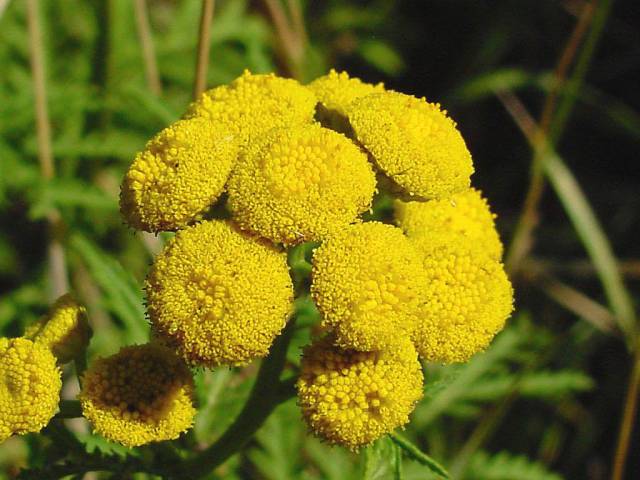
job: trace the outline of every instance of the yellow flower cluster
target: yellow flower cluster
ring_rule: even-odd
[[[423,374],[415,350],[408,341],[399,343],[395,349],[379,352],[362,352],[351,350],[342,350],[332,345],[331,338],[327,337],[305,348],[303,356],[300,376],[297,384],[299,401],[304,416],[313,431],[331,443],[341,444],[353,449],[370,442],[408,422],[409,415],[422,395]]]
[[[27,327],[24,336],[42,345],[51,351],[61,364],[67,363],[86,349],[91,335],[91,331],[87,319],[86,308],[78,303],[70,293],[59,298],[51,308],[47,315],[43,316],[39,321]]]
[[[191,427],[196,413],[192,403],[193,389],[193,381],[191,373],[182,361],[168,348],[158,344],[147,344],[122,348],[116,355],[94,361],[83,377],[80,400],[84,416],[91,422],[95,431],[110,440],[119,442],[128,447],[139,446],[150,442],[174,439]]]
[[[0,338],[0,443],[14,434],[22,434],[40,431],[49,421],[57,411],[61,386],[61,373],[56,364],[56,357],[44,346],[25,338],[16,338],[12,339]]]
[[[156,260],[148,276],[145,287],[147,294],[149,316],[157,333],[175,347],[189,365],[214,367],[223,364],[244,365],[252,359],[266,355],[272,342],[282,329],[292,309],[293,289],[286,262],[286,256],[271,246],[254,240],[224,221],[207,221],[180,231]]]
[[[296,282],[296,293],[304,294],[307,285],[321,315],[320,336],[304,349],[298,386],[299,405],[312,431],[330,443],[357,448],[407,423],[411,412],[423,393],[420,359],[441,362],[464,361],[487,346],[511,313],[513,292],[500,261],[502,246],[487,201],[469,185],[473,167],[471,156],[454,121],[438,105],[333,71],[306,86],[271,74],[257,75],[246,72],[230,84],[209,90],[190,106],[184,118],[159,133],[135,159],[122,184],[121,210],[132,227],[151,231],[178,230],[175,236],[155,260],[145,283],[148,311],[157,344],[124,349],[117,356],[97,361],[85,376],[82,397],[86,415],[101,434],[130,446],[174,437],[191,425],[188,366],[242,365],[266,355],[293,311],[294,291],[287,262],[287,249],[303,242],[320,242],[313,255],[310,282]],[[395,194],[395,226],[363,219],[378,191]],[[164,396],[165,391],[184,392],[178,407]],[[162,365],[163,376],[154,364]]]

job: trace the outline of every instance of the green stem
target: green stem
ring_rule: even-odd
[[[264,359],[261,366],[255,383],[249,397],[242,410],[233,423],[221,437],[212,445],[178,467],[180,469],[174,474],[178,478],[185,478],[194,479],[203,477],[243,448],[250,440],[275,408],[284,401],[292,396],[291,381],[281,382],[280,377],[285,364],[287,350],[293,333],[294,321],[290,321],[281,336],[274,342],[270,355]]]
[[[75,418],[82,417],[82,409],[79,401],[75,400],[61,400],[59,404],[59,411],[54,418],[62,419]]]
[[[550,149],[546,153],[543,164],[543,168],[548,179],[552,185],[591,259],[603,285],[604,290],[619,325],[625,336],[628,346],[633,349],[636,340],[637,328],[633,303],[625,286],[610,244],[603,231],[585,195],[571,172],[557,154]]]
[[[432,458],[423,452],[409,440],[403,436],[395,432],[393,432],[388,434],[391,440],[398,446],[412,459],[427,467],[435,473],[446,479],[450,478],[448,473],[445,468]]]
[[[561,101],[551,123],[551,127],[549,130],[549,140],[552,145],[556,145],[563,133],[585,79],[586,75],[605,25],[609,16],[613,2],[613,0],[600,0],[597,4],[592,21],[592,26],[588,34],[571,76],[564,89]]]
[[[618,438],[613,464],[612,480],[622,480],[624,476],[627,456],[628,456],[631,436],[637,414],[638,406],[638,399],[640,388],[640,346],[637,346],[635,352],[632,369],[630,375],[623,413]]]

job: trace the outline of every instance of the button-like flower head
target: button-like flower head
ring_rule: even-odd
[[[424,267],[428,275],[427,286],[428,303],[424,306],[414,337],[415,344],[420,356],[429,361],[448,363],[466,361],[474,354],[486,348],[496,333],[502,329],[513,308],[513,290],[501,263],[476,246],[462,242],[452,234],[447,244],[442,237],[434,241],[428,236],[413,240],[424,255]]]
[[[365,154],[352,142],[342,135],[317,124],[311,124],[304,126],[274,130],[258,148],[244,151],[235,169],[229,184],[229,205],[234,220],[243,228],[275,241],[287,244],[322,239],[332,232],[356,220],[359,214],[369,209],[375,189],[375,176]]]
[[[58,299],[51,308],[49,312],[38,321],[26,328],[24,336],[50,349],[60,364],[69,362],[87,347],[91,335],[91,331],[87,319],[86,308],[78,303],[71,294],[65,294]]]
[[[407,423],[417,401],[422,397],[423,385],[423,374],[415,351],[409,341],[401,342],[393,351],[375,352],[361,352],[350,350],[342,350],[332,345],[328,337],[305,348],[302,360],[300,377],[297,384],[299,403],[306,421],[313,432],[330,443],[343,445],[353,449],[369,443]]]
[[[498,261],[502,258],[503,246],[495,226],[495,216],[490,210],[487,202],[478,190],[468,189],[449,198],[424,202],[404,202],[396,199],[395,206],[395,217],[398,225],[409,237],[414,238],[437,235],[458,235],[463,242],[476,245]]]
[[[54,415],[58,407],[61,385],[61,373],[56,364],[56,359],[46,347],[25,338],[0,338],[0,443],[12,435],[40,431]]]
[[[417,322],[417,315],[426,301],[425,287],[427,280],[418,252],[397,227],[376,222],[367,222],[344,228],[325,242],[314,252],[311,293],[323,317],[322,325],[335,331],[337,345],[346,348],[367,351],[392,347],[399,337],[410,335]]]
[[[332,111],[344,116],[346,113],[347,106],[355,100],[370,94],[384,92],[384,85],[380,83],[374,85],[366,83],[355,77],[351,77],[345,72],[337,72],[332,68],[329,73],[316,79],[308,85],[308,88],[314,92],[318,100],[326,110]]]
[[[80,398],[83,414],[92,425],[95,431],[106,438],[129,447],[133,447],[152,442],[174,439],[191,427],[196,411],[192,404],[193,382],[191,373],[184,363],[169,348],[156,344],[123,347],[116,355],[94,361],[83,377]]]
[[[428,103],[425,99],[390,91],[366,96],[353,102],[348,109],[348,118],[357,138],[372,155],[378,166],[390,180],[402,189],[405,196],[429,199],[446,197],[468,188],[470,184],[470,176],[473,172],[471,156],[460,133],[455,124],[437,104]]]
[[[268,245],[239,232],[227,223],[220,221],[207,221],[180,231],[157,258],[146,280],[146,287],[149,315],[156,332],[178,350],[188,364],[212,367],[222,364],[241,365],[255,358],[266,355],[275,337],[281,332],[292,309],[293,290],[285,255]]]
[[[133,228],[153,232],[178,229],[195,220],[215,202],[223,191],[233,163],[237,157],[238,146],[232,135],[204,118],[181,120],[169,126],[156,135],[136,157],[125,176],[121,189],[120,208],[125,219]]]
[[[202,117],[208,119],[215,128],[227,129],[236,136],[241,143],[245,143],[258,140],[270,130],[277,127],[289,127],[312,122],[317,101],[313,93],[293,79],[287,79],[271,74],[252,74],[247,70],[227,86],[221,86],[204,92],[197,101],[191,104],[185,117]]]

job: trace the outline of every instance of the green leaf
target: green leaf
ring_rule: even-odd
[[[477,452],[472,458],[464,478],[466,480],[563,480],[561,476],[548,470],[545,466],[522,455],[515,455],[509,452],[504,451],[492,456],[484,452]]]
[[[443,478],[448,479],[449,475],[445,468],[430,456],[423,452],[415,445],[405,437],[396,433],[390,433],[389,438],[402,449],[410,459],[414,460],[430,469],[430,470]]]
[[[387,437],[383,437],[364,449],[364,466],[362,480],[385,480],[392,477],[397,468],[395,466],[396,458],[396,449],[394,444],[391,439]]]
[[[77,234],[71,237],[69,244],[71,248],[79,255],[86,265],[90,274],[103,292],[105,300],[105,307],[121,321],[125,330],[125,339],[131,343],[140,343],[146,341],[148,334],[148,326],[145,320],[145,311],[143,305],[143,299],[140,286],[130,273],[123,268],[118,261],[105,253],[97,246],[81,235]]]
[[[389,75],[395,75],[399,73],[404,69],[405,65],[399,53],[387,43],[379,40],[363,40],[359,46],[358,52],[369,63],[381,71]]]

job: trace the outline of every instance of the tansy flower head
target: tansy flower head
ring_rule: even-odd
[[[346,115],[346,109],[349,104],[357,99],[373,93],[379,93],[385,91],[383,83],[379,83],[375,85],[366,83],[357,78],[352,78],[345,72],[338,73],[332,68],[329,73],[316,79],[308,85],[309,89],[314,92],[318,100],[326,110],[335,112],[342,116]]]
[[[287,244],[322,239],[330,233],[356,220],[359,214],[369,209],[375,189],[375,177],[365,154],[353,143],[342,135],[317,124],[273,130],[259,148],[246,150],[242,155],[229,182],[229,206],[235,221],[243,228],[275,241]]]
[[[383,349],[393,346],[399,337],[409,335],[415,327],[418,313],[425,301],[425,288],[427,277],[423,269],[418,253],[399,228],[376,222],[368,222],[346,227],[328,239],[314,254],[311,292],[323,317],[322,326],[335,330],[336,342],[339,346],[364,351]]]
[[[86,372],[83,378],[80,398],[83,414],[92,425],[95,431],[106,438],[129,447],[139,446],[150,442],[174,439],[191,427],[196,412],[192,404],[193,382],[191,373],[183,362],[169,349],[156,343],[122,348],[116,355],[94,361]]]
[[[377,165],[391,181],[401,188],[405,196],[427,199],[446,197],[469,187],[473,167],[471,157],[463,139],[455,124],[437,104],[427,103],[426,99],[389,91],[369,95],[356,100],[347,108],[347,115],[356,137],[372,155]]]
[[[274,127],[287,127],[312,122],[315,110],[316,99],[314,94],[294,80],[282,78],[272,74],[255,74],[246,71],[228,86],[221,86],[204,92],[197,101],[191,104],[185,117],[202,117],[207,119],[217,128],[226,128],[244,143],[261,137]]]
[[[40,320],[26,328],[25,337],[33,340],[51,350],[60,363],[66,363],[70,361],[87,347],[91,334],[91,330],[88,324],[85,307],[77,303],[72,294],[66,294],[59,298],[51,308],[47,315],[43,316]]]
[[[452,234],[448,244],[442,237],[434,241],[427,236],[412,240],[424,256],[424,266],[428,276],[426,285],[428,302],[422,310],[419,323],[414,335],[415,345],[421,357],[430,361],[447,363],[465,361],[486,347],[497,332],[502,329],[513,308],[513,290],[502,265],[476,245],[470,245]]]
[[[120,209],[127,222],[134,228],[151,232],[178,229],[195,220],[217,200],[224,187],[237,154],[238,146],[233,136],[205,119],[198,118],[189,120],[181,120],[166,128],[156,135],[136,157],[125,176],[121,189]]]
[[[0,442],[4,441],[13,434],[21,434],[40,431],[54,415],[58,407],[61,384],[61,373],[56,364],[56,360],[52,353],[45,347],[24,338],[16,338],[12,339],[0,338]]]
[[[170,342],[190,365],[216,366],[221,364],[242,365],[254,358],[266,355],[272,342],[282,329],[292,309],[293,289],[284,254],[237,231],[227,223],[220,221],[207,221],[180,231],[157,258],[146,280],[146,287],[149,317],[158,334]]]
[[[396,199],[395,206],[395,216],[398,226],[410,237],[432,236],[438,234],[458,235],[465,243],[477,245],[495,259],[500,260],[503,250],[503,246],[496,229],[494,220],[495,216],[490,210],[487,202],[478,190],[468,189],[449,198],[424,202],[406,202]]]
[[[305,348],[302,360],[300,377],[297,384],[299,401],[305,420],[313,432],[330,443],[343,445],[353,449],[371,442],[405,424],[417,401],[422,397],[423,377],[420,364],[415,351],[408,341],[400,343],[394,350],[379,352],[361,352],[350,350],[342,350],[332,345],[328,337]]]

